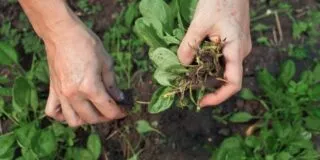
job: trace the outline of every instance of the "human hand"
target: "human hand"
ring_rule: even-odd
[[[50,73],[50,92],[45,111],[46,114],[51,117],[60,121],[66,121],[70,126],[74,127],[85,124],[91,124],[123,118],[125,114],[118,106],[115,101],[121,101],[124,97],[123,93],[116,87],[111,57],[107,53],[98,37],[81,23],[76,23],[65,31],[60,30],[60,33],[48,36],[44,39],[47,55]]]
[[[213,105],[218,105],[239,91],[242,85],[242,75],[243,71],[242,63],[245,57],[250,53],[252,45],[251,43],[249,11],[249,0],[199,0],[193,19],[187,32],[178,49],[178,56],[181,62],[186,65],[192,63],[195,55],[193,48],[197,47],[207,36],[211,41],[215,41],[219,38],[226,39],[224,43],[223,53],[226,63],[224,77],[227,83],[213,93],[208,94],[203,97],[199,104],[202,107]]]

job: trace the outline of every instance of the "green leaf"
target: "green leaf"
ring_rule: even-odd
[[[281,152],[277,154],[276,157],[277,160],[289,160],[293,157],[287,152]]]
[[[19,64],[18,63],[18,54],[15,49],[8,44],[2,41],[0,41],[0,64],[5,65]]]
[[[222,142],[222,143],[219,148],[214,154],[212,158],[212,160],[228,160],[243,159],[245,155],[245,153],[242,148],[241,146],[242,140],[240,137],[231,137],[226,139]]]
[[[38,157],[37,156],[32,150],[33,149],[27,148],[23,148],[21,149],[22,155],[23,156],[19,159],[24,160],[37,160],[40,158]]]
[[[290,145],[295,147],[299,149],[313,149],[314,147],[314,143],[313,145],[312,141],[303,139],[297,139],[297,140],[290,143]]]
[[[270,46],[271,45],[269,40],[268,37],[262,36],[258,37],[256,40],[258,43],[266,46]]]
[[[89,137],[87,143],[87,148],[91,153],[93,157],[93,159],[98,159],[100,155],[101,151],[101,143],[99,135],[98,135],[94,133],[92,133]]]
[[[154,51],[149,53],[149,56],[150,58],[158,68],[162,68],[164,70],[169,69],[173,66],[175,66],[175,67],[180,65],[183,69],[183,67],[180,63],[178,58],[177,55],[170,50],[166,48],[161,47],[154,50]]]
[[[20,146],[25,147],[30,147],[31,142],[32,138],[36,135],[36,131],[37,131],[36,127],[34,123],[28,123],[30,124],[25,124],[21,125],[21,127],[15,130],[14,133],[17,138],[17,140]]]
[[[137,35],[146,43],[150,46],[148,47],[155,48],[165,46],[166,46],[166,44],[159,36],[157,31],[150,22],[148,24],[148,20],[145,18],[140,18],[135,21],[134,30]]]
[[[302,60],[308,57],[307,52],[307,48],[306,50],[305,46],[301,45],[303,46],[298,45],[298,46],[290,44],[289,43],[289,47],[288,52],[289,56],[293,57],[299,60]]]
[[[46,129],[42,130],[38,130],[36,136],[33,137],[32,144],[32,150],[36,153],[39,158],[52,157],[56,152],[57,147],[58,145],[54,132],[50,129]]]
[[[281,72],[279,76],[279,80],[285,85],[287,85],[291,79],[292,79],[295,74],[296,70],[295,64],[292,60],[288,60],[282,64],[281,68]]]
[[[249,136],[245,138],[245,143],[248,147],[253,148],[254,148],[258,147],[261,143],[257,137],[253,136]]]
[[[47,84],[49,83],[49,71],[47,61],[43,60],[39,62],[36,67],[35,70],[34,74],[38,80]]]
[[[55,136],[58,140],[58,141],[62,141],[66,143],[67,146],[73,146],[74,144],[74,140],[76,137],[76,136],[72,128],[65,126],[58,122],[54,122],[50,127],[50,129],[54,132]]]
[[[181,74],[179,75],[184,74],[188,72],[189,72],[189,70],[180,64],[178,64],[170,66],[170,69],[169,67],[164,70],[167,72],[168,72],[176,74],[176,75]]]
[[[172,14],[169,6],[162,0],[143,0],[140,2],[139,9],[143,17],[149,18],[152,19],[156,19],[160,21],[168,33],[172,28],[173,20],[174,17],[170,14]]]
[[[144,134],[151,132],[159,132],[159,131],[152,127],[151,126],[149,122],[145,120],[138,120],[136,123],[136,129],[138,133],[143,135]]]
[[[179,8],[180,8],[179,10],[182,17],[185,22],[190,23],[193,17],[198,1],[199,0],[179,0],[180,4],[179,2]]]
[[[7,77],[0,75],[0,84],[5,84],[9,82],[9,79]]]
[[[134,155],[127,159],[130,160],[139,160],[139,155],[138,154],[134,154]]]
[[[73,148],[70,150],[69,148],[69,152],[67,151],[66,155],[66,159],[79,160],[94,160],[92,155],[89,150],[82,148]]]
[[[163,39],[166,43],[167,45],[176,44],[174,45],[179,45],[180,43],[180,39],[179,41],[176,37],[168,35],[166,36],[164,36]]]
[[[5,108],[4,110],[5,103],[3,98],[1,96],[0,99],[0,118],[4,112],[5,114]]]
[[[19,77],[15,79],[13,87],[13,105],[16,111],[21,112],[28,110],[28,109],[30,102],[31,97],[32,87],[27,79],[23,77]]]
[[[320,119],[315,117],[307,116],[309,117],[307,117],[304,119],[306,127],[309,129],[317,131],[320,131]]]
[[[1,155],[0,156],[0,160],[13,160],[14,158],[16,149],[15,148],[10,148],[5,154]],[[17,160],[16,158],[15,160]]]
[[[310,93],[312,98],[314,98],[314,100],[320,100],[320,83],[319,83],[315,85],[314,85],[310,88],[311,92],[312,93]]]
[[[292,28],[293,26],[293,31],[292,35],[293,33],[293,38],[295,39],[299,39],[301,37],[302,33],[306,32],[308,30],[309,26],[309,24],[305,22],[301,21],[300,21],[293,23]]]
[[[264,91],[268,93],[273,92],[277,89],[277,82],[273,76],[265,69],[261,70],[263,71],[258,72],[258,74],[257,79],[260,86]]]
[[[12,94],[12,89],[10,88],[4,88],[0,86],[0,96],[11,96]]]
[[[39,106],[38,93],[35,87],[36,86],[33,86],[30,92],[30,105],[35,113],[36,113]]]
[[[271,28],[265,24],[259,23],[255,24],[253,27],[253,31],[260,32],[265,31]]]
[[[179,41],[183,41],[182,40],[185,34],[185,31],[184,30],[180,28],[177,28],[173,30],[173,34]]]
[[[229,121],[237,123],[240,123],[247,122],[253,119],[254,117],[250,114],[246,112],[238,112],[234,114],[229,118]]]
[[[7,159],[13,158],[14,148],[14,146],[16,139],[14,135],[15,134],[6,134],[8,135],[4,135],[0,136],[0,145],[1,143],[0,152],[0,159],[8,158]]]
[[[305,84],[310,85],[312,85],[314,81],[314,77],[313,73],[309,70],[307,70],[303,72],[300,77],[300,81]]]
[[[138,7],[136,3],[132,2],[130,3],[129,3],[126,11],[124,15],[124,20],[125,24],[127,27],[131,27],[134,20],[138,15],[139,14],[138,11]]]
[[[176,79],[178,76],[177,74],[171,73],[168,72],[163,70],[160,68],[156,69],[156,70],[153,76],[154,76],[154,78],[160,85],[165,86],[172,86],[172,81]]]
[[[240,93],[240,97],[246,100],[254,100],[258,98],[253,94],[251,90],[247,88],[243,88]]]
[[[161,87],[156,90],[151,99],[151,101],[148,107],[148,111],[151,113],[158,113],[168,109],[169,108],[170,108],[174,101],[175,95],[175,93],[171,87]]]
[[[315,67],[314,66],[313,73],[314,79],[314,83],[316,83],[320,82],[320,63],[319,61]]]

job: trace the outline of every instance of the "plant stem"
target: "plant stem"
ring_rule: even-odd
[[[18,62],[16,65],[20,73],[24,76],[26,75],[26,72],[23,68]]]

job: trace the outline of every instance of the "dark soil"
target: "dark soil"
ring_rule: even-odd
[[[154,115],[147,113],[146,109],[146,105],[141,105],[141,112],[130,115],[124,119],[110,123],[100,124],[95,126],[99,133],[103,141],[104,151],[101,159],[112,160],[120,160],[129,158],[134,152],[129,148],[130,144],[136,153],[141,150],[140,159],[145,160],[205,160],[209,159],[211,153],[206,148],[219,145],[223,138],[232,134],[244,134],[245,131],[249,124],[243,124],[239,125],[233,124],[225,125],[218,122],[212,117],[212,108],[203,109],[199,112],[184,110],[174,107],[160,114]],[[292,42],[291,32],[291,22],[285,17],[280,17],[284,40],[278,47],[267,47],[256,44],[253,45],[252,53],[244,60],[244,72],[243,87],[249,88],[254,92],[259,94],[259,88],[256,81],[256,71],[260,68],[266,68],[272,73],[278,73],[280,63],[288,56],[277,49]],[[102,38],[104,33],[112,23],[122,7],[117,0],[91,0],[92,3],[101,3],[103,6],[103,11],[98,14],[93,16],[94,20],[93,30]],[[137,77],[133,84],[133,93],[139,101],[149,101],[157,86],[151,82],[152,76],[148,73],[141,73]],[[258,102],[250,101],[244,101],[234,96],[219,106],[222,110],[222,114],[240,110],[249,112],[255,115],[261,114],[262,110]],[[142,119],[148,120],[150,122],[157,122],[156,128],[160,130],[166,137],[163,137],[155,132],[141,137],[135,130],[135,122]],[[9,5],[6,0],[0,0],[0,25],[6,17],[11,21],[17,18],[21,8],[16,5]],[[313,0],[288,0],[293,4],[295,9],[299,9],[307,6],[311,6],[316,2]],[[264,19],[261,23],[275,24],[275,19],[273,17]],[[8,122],[0,120],[2,125],[2,131],[9,128]],[[74,0],[70,0],[73,9],[77,12],[79,12],[75,6]],[[314,141],[319,145],[319,138],[315,136]],[[0,66],[0,72],[3,73],[7,70]],[[250,1],[255,8],[256,1]],[[272,33],[268,33],[268,37],[273,38]],[[255,40],[255,34],[251,37]],[[303,62],[301,67],[306,66]],[[89,18],[85,16],[81,18]]]

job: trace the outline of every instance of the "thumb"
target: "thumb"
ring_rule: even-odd
[[[204,38],[206,36],[203,28],[199,27],[197,27],[194,25],[190,25],[190,26],[179,47],[178,52],[178,57],[181,63],[185,65],[191,64],[193,60],[197,49]]]

